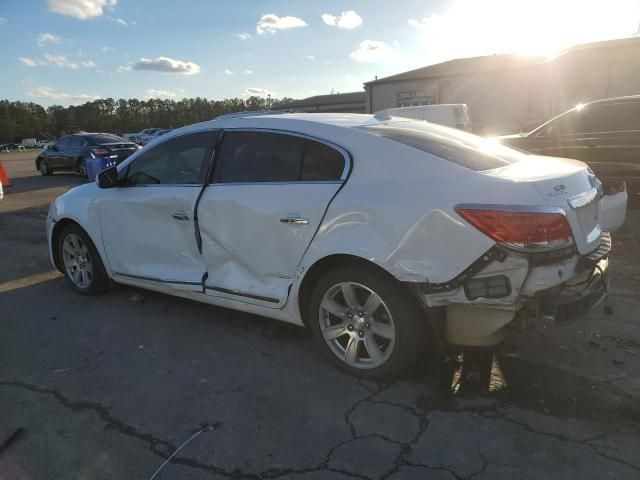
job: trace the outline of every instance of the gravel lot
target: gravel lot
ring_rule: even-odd
[[[157,475],[155,479],[347,479],[542,479],[640,479],[640,294],[640,211],[631,211],[623,231],[615,235],[612,265],[611,316],[599,309],[564,325],[537,325],[524,332],[516,330],[494,358],[490,390],[466,381],[455,394],[449,388],[456,364],[433,369],[425,359],[398,382],[387,385],[358,381],[335,370],[314,347],[307,330],[251,315],[121,286],[98,298],[75,295],[48,262],[44,225],[49,201],[82,181],[75,175],[38,176],[31,153],[0,154],[0,158],[14,184],[0,204],[0,479],[150,479],[163,462],[186,440],[193,438]],[[16,432],[13,443],[3,445]]]

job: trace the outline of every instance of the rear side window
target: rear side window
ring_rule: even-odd
[[[344,158],[340,152],[325,144],[293,135],[269,132],[241,131],[225,132],[220,158],[220,166],[216,176],[218,183],[290,182],[340,180],[344,168]]]
[[[342,154],[329,146],[319,142],[307,140],[302,171],[302,181],[325,181],[340,180],[345,167],[345,160]]]
[[[461,166],[477,171],[489,170],[506,166],[521,160],[524,154],[495,142],[458,130],[444,127],[426,122],[396,122],[398,123],[381,124],[359,127],[368,133],[394,141],[436,156]]]

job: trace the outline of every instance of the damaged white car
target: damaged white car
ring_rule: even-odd
[[[365,378],[390,378],[412,363],[429,338],[460,346],[488,346],[498,344],[519,311],[533,305],[552,315],[572,305],[593,306],[606,295],[607,261],[611,245],[610,233],[624,222],[627,197],[625,190],[605,197],[588,167],[582,162],[529,155],[467,133],[424,122],[367,115],[311,114],[229,116],[172,131],[131,156],[124,163],[100,173],[97,182],[76,187],[53,202],[47,219],[51,260],[78,293],[93,294],[107,290],[111,282],[132,285],[308,326],[329,358],[346,371]]]

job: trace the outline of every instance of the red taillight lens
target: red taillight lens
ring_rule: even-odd
[[[94,157],[104,156],[108,155],[109,151],[107,149],[103,148],[95,148],[91,149],[91,153],[92,153]]]
[[[456,208],[455,211],[470,224],[497,242],[503,243],[518,249],[562,248],[573,243],[571,228],[565,216],[561,213],[521,212],[477,209]]]

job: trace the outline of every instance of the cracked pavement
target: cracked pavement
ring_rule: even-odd
[[[633,212],[613,267],[612,317],[594,311],[579,322],[560,326],[541,326],[514,334],[505,348],[495,356],[492,392],[472,391],[450,396],[448,370],[436,378],[424,359],[405,377],[390,385],[360,381],[337,371],[320,355],[306,330],[251,315],[121,286],[101,297],[76,296],[48,264],[44,226],[48,201],[80,180],[72,175],[36,176],[29,154],[0,155],[15,185],[0,204],[0,407],[0,445],[21,426],[25,432],[0,452],[0,480],[37,479],[149,479],[163,462],[194,433],[203,432],[182,448],[154,478],[159,479],[442,479],[640,479],[640,418],[637,386],[640,356],[630,353],[639,341],[637,312],[640,275],[635,239],[640,229],[640,215]]]

